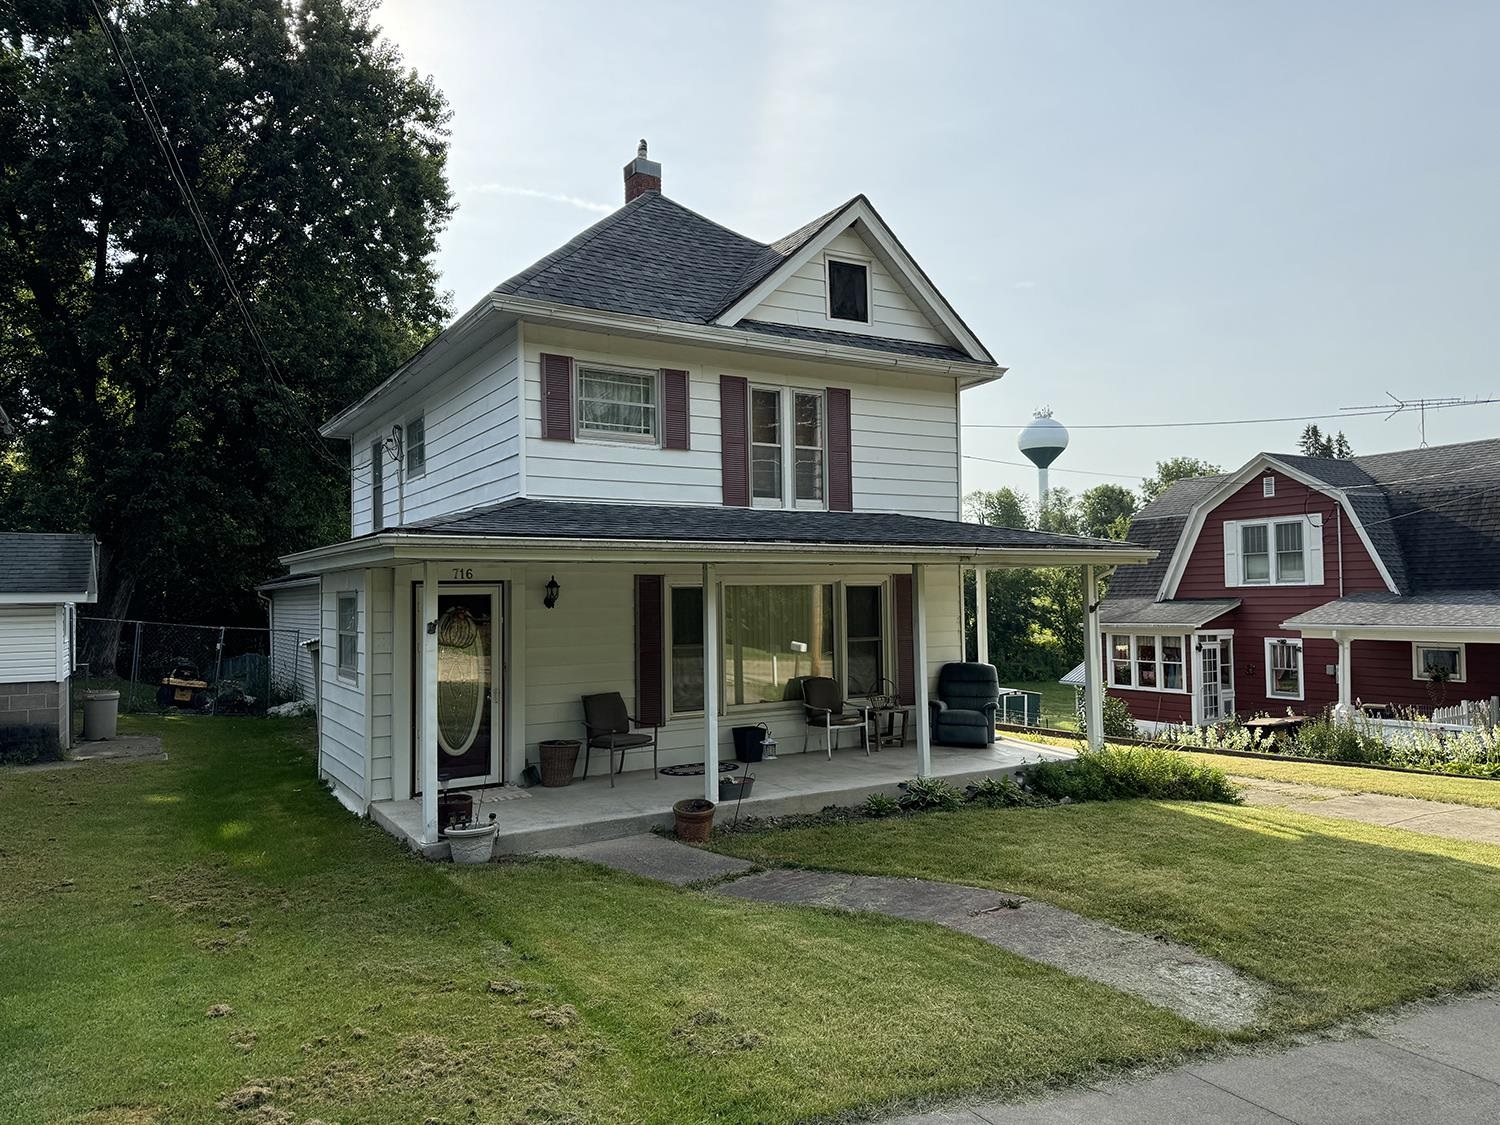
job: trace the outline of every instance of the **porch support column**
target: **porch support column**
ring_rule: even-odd
[[[720,685],[717,673],[719,643],[718,634],[720,616],[716,569],[712,564],[704,563],[702,568],[703,616],[704,752],[705,799],[712,802],[718,802],[719,758],[719,733],[718,720]]]
[[[1352,698],[1352,640],[1347,637],[1335,634],[1334,639],[1338,646],[1337,679],[1338,698],[1336,712],[1342,718],[1351,718],[1353,713]]]
[[[927,565],[913,564],[913,573],[914,695],[918,759],[917,775],[929,776],[931,772],[931,735],[928,697],[929,689],[926,577]]]
[[[418,754],[423,820],[422,843],[435,844],[439,841],[438,810],[438,732],[437,723],[438,693],[438,639],[437,635],[439,567],[435,561],[427,561],[424,565],[422,592],[420,686],[422,696],[420,745]]]
[[[1083,566],[1084,601],[1085,611],[1083,625],[1085,632],[1084,654],[1085,708],[1088,748],[1101,749],[1104,744],[1103,715],[1104,704],[1102,641],[1098,617],[1096,570],[1093,565]]]
[[[982,664],[990,664],[987,618],[987,583],[988,567],[979,564],[975,569],[976,619],[977,644],[976,655],[977,661]]]

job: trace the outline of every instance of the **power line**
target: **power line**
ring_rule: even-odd
[[[267,371],[270,383],[295,423],[300,422],[312,435],[298,431],[298,435],[314,452],[331,466],[354,477],[358,475],[353,466],[340,461],[327,450],[317,429],[297,402],[295,392],[284,380],[275,359],[218,246],[207,218],[179,161],[123,26],[114,26],[107,21],[97,0],[89,1],[111,52],[125,78],[131,94],[158,149],[163,155],[168,173],[184,202],[217,273],[222,278],[231,300],[244,322],[251,339]]]
[[[1049,472],[1061,472],[1094,477],[1106,477],[1127,480],[1143,480],[1151,474],[1125,474],[1098,472],[1087,470],[1075,470],[1054,466],[1049,467]],[[973,454],[962,453],[963,459],[998,465],[1020,468],[1035,471],[1035,465],[1028,462],[1017,462],[985,457]]]
[[[1122,430],[1232,426],[1271,424],[1305,421],[1323,421],[1377,415],[1393,416],[1401,412],[1406,405],[1417,406],[1416,402],[1396,406],[1395,411],[1389,406],[1357,407],[1332,414],[1171,422],[1111,423],[1105,424],[1069,424],[1068,430]],[[1430,399],[1425,406],[1426,410],[1447,409],[1500,403],[1500,398],[1484,398],[1433,403]],[[964,428],[1020,430],[1024,426],[995,423],[963,423]]]

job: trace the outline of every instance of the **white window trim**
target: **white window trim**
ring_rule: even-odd
[[[1127,690],[1179,695],[1189,693],[1188,674],[1189,655],[1192,650],[1190,637],[1184,633],[1166,632],[1128,633],[1110,629],[1106,631],[1106,662],[1108,670],[1106,687]],[[1181,642],[1182,659],[1180,663],[1182,670],[1182,686],[1178,688],[1163,687],[1165,661],[1162,657],[1162,640],[1177,637]],[[1157,686],[1143,686],[1138,683],[1138,639],[1152,639],[1156,654],[1155,663]],[[1114,641],[1115,637],[1129,637],[1130,684],[1117,683],[1114,678]]]
[[[756,383],[749,386],[750,413],[747,422],[747,446],[751,458],[750,487],[752,507],[777,510],[828,511],[829,474],[828,455],[828,417],[826,391],[816,388]],[[778,399],[780,446],[781,498],[755,497],[753,465],[755,446],[765,444],[754,441],[754,395],[756,391],[777,393]],[[818,500],[800,500],[795,497],[796,477],[796,463],[795,402],[798,395],[818,397],[822,462],[822,498]]]
[[[1433,642],[1412,642],[1412,658],[1413,680],[1427,682],[1429,678],[1423,667],[1422,651],[1427,649],[1438,650],[1458,650],[1457,673],[1446,682],[1451,683],[1466,683],[1466,644],[1462,642],[1447,643]]]
[[[1320,533],[1321,528],[1315,528],[1305,516],[1296,516],[1288,518],[1273,517],[1261,520],[1236,521],[1235,532],[1239,539],[1240,586],[1302,586],[1311,584],[1312,569],[1310,565],[1311,552],[1309,546],[1311,534]],[[1302,527],[1302,540],[1303,578],[1295,580],[1281,580],[1279,557],[1276,544],[1276,528],[1281,525],[1297,525]],[[1246,577],[1244,542],[1244,532],[1251,527],[1262,527],[1266,529],[1269,577],[1263,580],[1252,580]]]
[[[644,448],[662,448],[662,382],[660,369],[641,369],[615,364],[577,361],[573,365],[572,404],[572,422],[575,444],[627,445]],[[585,426],[582,417],[582,400],[581,387],[584,371],[633,376],[648,376],[652,383],[652,404],[654,412],[653,434],[649,435],[592,430]]]
[[[825,305],[825,317],[833,324],[857,324],[872,325],[874,321],[873,278],[873,261],[852,254],[842,253],[825,253],[823,266]],[[866,284],[866,319],[856,320],[849,318],[834,318],[832,311],[831,272],[828,265],[832,262],[861,267],[865,270]]]
[[[402,470],[408,479],[424,476],[427,462],[427,446],[425,428],[425,412],[420,412],[408,419],[403,430],[403,461]],[[412,444],[410,438],[412,424],[421,424],[423,435],[422,447],[423,453],[421,466],[415,469],[411,468],[411,454]]]
[[[1265,637],[1264,642],[1266,699],[1273,700],[1301,701],[1305,699],[1305,683],[1306,673],[1305,654],[1303,642],[1300,638],[1276,637]],[[1286,645],[1294,648],[1297,652],[1298,687],[1295,695],[1279,693],[1274,690],[1274,673],[1272,656],[1273,646]]]
[[[335,644],[334,658],[337,674],[340,678],[350,682],[358,683],[359,645],[359,597],[357,591],[338,591],[335,596]],[[352,667],[345,667],[342,662],[342,639],[345,635],[354,639],[354,663]],[[354,628],[352,632],[344,630],[343,623],[342,605],[346,599],[354,603]]]

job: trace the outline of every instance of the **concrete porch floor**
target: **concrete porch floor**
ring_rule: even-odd
[[[478,819],[497,815],[496,854],[516,854],[631,835],[672,823],[671,805],[677,800],[703,795],[703,776],[655,776],[650,770],[633,770],[617,776],[614,789],[605,775],[595,775],[562,788],[530,787],[475,790]],[[742,766],[731,777],[755,776],[754,794],[741,802],[740,816],[774,816],[817,811],[829,805],[855,805],[876,790],[896,796],[898,783],[910,779],[918,768],[916,747],[884,749],[867,757],[861,748],[836,749],[831,762],[822,750],[783,754],[776,760]],[[1013,774],[1030,762],[1071,758],[1070,752],[1002,737],[990,748],[932,747],[932,774],[960,786],[986,775]],[[420,845],[421,811],[419,799],[377,802],[370,806],[371,819],[429,859],[447,858],[448,844]],[[726,823],[735,816],[733,803],[718,811],[715,823]]]

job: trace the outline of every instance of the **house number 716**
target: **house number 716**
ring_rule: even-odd
[[[473,577],[473,568],[453,568],[452,573],[453,579],[458,580],[471,580]]]

